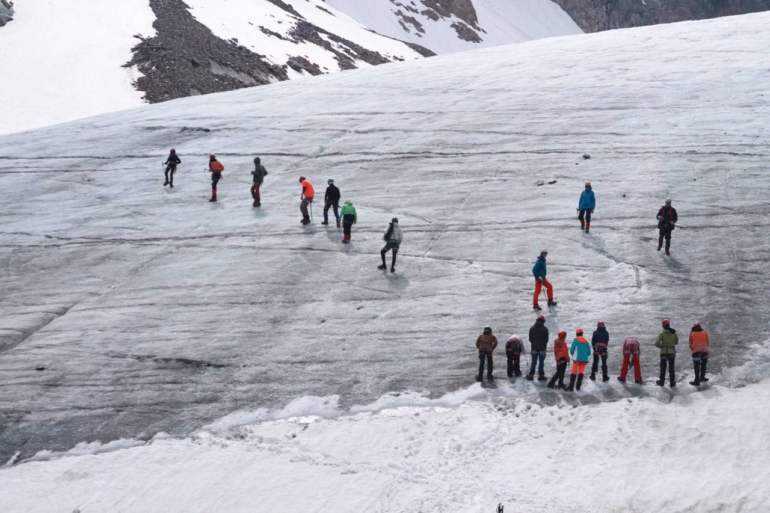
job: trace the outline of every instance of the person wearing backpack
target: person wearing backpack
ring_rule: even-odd
[[[490,327],[485,327],[482,334],[477,338],[476,347],[478,351],[479,363],[479,368],[476,380],[480,382],[483,381],[485,362],[487,363],[487,379],[492,382],[493,378],[493,359],[492,354],[498,343],[497,339],[493,335]]]
[[[383,238],[386,242],[386,245],[382,248],[381,253],[382,264],[377,269],[383,270],[387,269],[386,260],[386,253],[392,250],[392,258],[391,273],[395,273],[395,267],[397,255],[403,238],[402,232],[398,223],[398,219],[394,217],[386,230]]]
[[[263,183],[265,177],[268,173],[265,167],[261,165],[261,161],[260,157],[255,157],[253,161],[256,169],[250,173],[253,175],[253,184],[251,188],[251,192],[253,199],[253,207],[260,207],[261,203],[260,188]]]
[[[659,386],[664,386],[667,366],[669,369],[669,381],[672,388],[676,386],[675,377],[675,365],[676,345],[678,344],[679,338],[675,329],[671,328],[669,319],[663,319],[662,324],[663,330],[660,332],[655,341],[655,346],[660,349],[660,379],[655,383]]]
[[[515,333],[510,336],[505,346],[507,361],[507,375],[509,378],[514,377],[520,377],[522,373],[520,369],[520,356],[524,349],[522,339]]]
[[[610,337],[602,320],[597,323],[597,328],[593,333],[591,341],[593,352],[593,362],[589,379],[595,380],[599,364],[600,359],[603,378],[601,379],[605,382],[609,381],[607,363],[608,349],[608,345]]]
[[[168,185],[173,189],[173,177],[176,170],[177,165],[181,164],[181,160],[176,153],[176,149],[172,148],[169,155],[167,159],[163,164],[166,165],[165,172],[165,181],[164,186]]]
[[[591,355],[591,345],[585,337],[582,328],[576,329],[576,336],[573,340],[570,350],[573,360],[569,386],[565,389],[568,391],[580,390],[581,388],[586,366]]]
[[[339,203],[341,196],[340,190],[334,185],[334,179],[328,179],[328,186],[325,193],[325,202],[323,212],[324,219],[322,223],[324,225],[328,225],[328,213],[332,206],[336,222],[337,229],[340,227],[340,215],[338,211],[339,207]]]
[[[640,353],[641,355],[640,344],[637,338],[630,337],[625,340],[623,346],[623,361],[618,381],[625,383],[626,381],[626,376],[630,365],[633,365],[635,381],[638,385],[642,383],[642,376],[640,364]]]
[[[351,201],[346,201],[341,211],[343,227],[343,243],[350,243],[352,226],[357,223],[357,212]]]
[[[564,379],[567,366],[570,362],[569,349],[566,342],[567,331],[561,330],[554,342],[554,355],[557,366],[557,372],[553,376],[548,384],[548,388],[553,389],[565,389]]]
[[[217,202],[217,185],[222,177],[222,173],[225,169],[223,165],[217,160],[216,155],[211,154],[209,164],[209,172],[211,173],[212,183],[212,196],[209,202]]]

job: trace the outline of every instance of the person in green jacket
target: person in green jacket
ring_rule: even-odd
[[[351,201],[346,201],[341,210],[341,215],[343,226],[343,243],[349,243],[351,238],[351,233],[352,225],[357,223],[357,213]]]
[[[678,335],[675,329],[671,328],[669,319],[664,319],[662,322],[663,329],[655,340],[655,346],[660,348],[660,379],[656,382],[658,386],[665,386],[666,367],[669,366],[669,381],[672,388],[676,386],[675,377],[675,364],[676,346],[679,340]]]

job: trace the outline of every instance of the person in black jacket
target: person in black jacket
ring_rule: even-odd
[[[328,225],[328,211],[332,206],[336,220],[336,226],[340,228],[339,203],[341,196],[340,190],[334,185],[334,179],[328,179],[328,186],[325,193],[325,204],[323,212],[324,220],[321,224]]]
[[[253,161],[256,169],[251,173],[253,176],[253,184],[251,188],[251,192],[253,199],[253,207],[260,207],[261,203],[260,188],[264,180],[264,178],[268,173],[264,166],[262,166],[260,157],[255,157]]]
[[[602,320],[597,323],[597,328],[593,333],[591,341],[593,352],[593,361],[591,373],[588,379],[595,380],[598,369],[598,365],[600,358],[602,363],[601,367],[603,376],[602,381],[609,381],[607,365],[609,334],[606,329],[605,324]]]
[[[538,315],[536,322],[530,329],[529,334],[529,339],[531,346],[531,364],[529,373],[525,379],[532,381],[534,377],[536,366],[538,366],[538,380],[543,381],[547,380],[544,371],[544,366],[549,338],[549,332],[545,324],[545,317],[542,315]]]
[[[670,255],[670,248],[671,234],[675,227],[675,224],[678,220],[677,212],[671,205],[671,198],[665,200],[665,204],[659,211],[657,216],[659,232],[659,242],[657,250],[660,251],[662,247],[664,239],[665,237],[665,251],[666,255]]]
[[[176,170],[177,165],[182,163],[181,159],[177,156],[176,151],[173,147],[167,159],[163,164],[166,165],[165,172],[165,181],[164,186],[168,185],[173,189],[173,176]]]

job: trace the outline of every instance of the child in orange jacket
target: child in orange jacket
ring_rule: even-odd
[[[566,342],[567,332],[562,330],[558,334],[557,338],[554,342],[554,355],[557,366],[557,371],[548,384],[548,388],[553,389],[561,389],[565,388],[564,379],[567,366],[570,362],[569,349]]]

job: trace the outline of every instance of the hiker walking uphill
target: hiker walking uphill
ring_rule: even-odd
[[[165,165],[165,179],[164,186],[168,185],[173,189],[173,177],[176,170],[177,165],[181,164],[181,160],[176,153],[176,149],[172,148],[167,159],[163,164]]]
[[[264,166],[262,166],[260,157],[255,157],[253,161],[256,168],[251,173],[253,176],[253,183],[251,188],[251,192],[253,199],[253,207],[260,207],[261,203],[260,188],[263,183],[265,177],[268,173]]]
[[[357,223],[357,212],[351,201],[346,201],[341,212],[343,227],[343,243],[350,243],[352,226]]]
[[[544,365],[549,337],[549,332],[545,324],[545,316],[539,315],[535,323],[529,330],[529,339],[531,346],[531,360],[530,369],[526,379],[532,381],[534,377],[536,366],[538,367],[538,380],[543,381],[547,379],[544,372]]]
[[[675,329],[671,328],[669,319],[662,320],[662,330],[657,337],[655,341],[655,346],[660,348],[660,379],[656,382],[658,386],[664,386],[667,366],[669,370],[670,387],[676,387],[675,374],[675,364],[676,346],[679,340],[678,335]]]
[[[623,346],[623,361],[618,381],[625,383],[626,381],[626,376],[630,365],[633,365],[635,381],[638,385],[642,383],[642,378],[640,358],[641,353],[640,346],[638,339],[631,337],[625,340]]]
[[[391,273],[395,272],[395,267],[397,255],[403,238],[402,230],[400,228],[397,218],[393,218],[386,231],[383,238],[386,242],[386,244],[381,251],[382,264],[377,269],[383,270],[387,269],[386,260],[386,253],[392,250],[392,258]]]
[[[583,335],[583,330],[579,327],[576,331],[576,336],[573,340],[572,344],[570,348],[570,353],[573,358],[573,362],[571,371],[570,382],[566,391],[580,390],[584,376],[586,364],[587,364],[591,355],[591,346]]]
[[[604,382],[609,381],[607,366],[609,335],[603,321],[599,321],[597,324],[597,328],[593,333],[591,341],[593,352],[593,362],[589,379],[595,380],[599,361],[601,358],[601,368]]]
[[[519,377],[523,374],[520,369],[520,357],[523,350],[523,343],[520,337],[514,333],[508,340],[505,347],[507,360],[507,375],[509,378],[514,377]]]
[[[671,205],[672,200],[669,198],[665,200],[665,205],[661,207],[657,215],[659,234],[659,238],[657,250],[660,251],[663,245],[664,238],[665,240],[665,251],[666,255],[670,255],[670,245],[672,232],[675,228],[675,225],[678,220],[678,216],[676,210]]]
[[[476,348],[478,349],[479,361],[479,371],[476,380],[480,382],[483,381],[485,362],[487,363],[487,379],[491,381],[493,379],[493,358],[492,354],[498,343],[497,339],[492,335],[492,331],[490,327],[485,327],[482,335],[479,336],[476,342]]]
[[[582,192],[579,201],[578,211],[579,213],[578,217],[580,221],[581,227],[586,233],[589,233],[590,228],[591,218],[595,208],[595,196],[590,182],[585,182],[585,188]]]
[[[692,354],[694,369],[694,379],[690,384],[694,386],[699,386],[704,382],[710,381],[705,377],[709,354],[709,350],[710,342],[708,334],[702,327],[699,322],[695,322],[692,328],[689,338],[689,343]]]
[[[312,183],[303,176],[300,176],[299,181],[302,187],[300,210],[303,216],[301,223],[304,225],[310,224],[311,220],[308,210],[308,206],[312,204],[315,194],[315,192]]]
[[[219,162],[213,153],[209,158],[209,172],[211,173],[212,183],[212,196],[209,202],[217,202],[217,183],[221,180],[222,176],[222,172],[224,171],[224,166]]]
[[[322,223],[324,225],[328,225],[328,212],[332,206],[336,222],[337,229],[340,227],[340,215],[338,211],[341,194],[339,189],[334,184],[334,179],[328,179],[328,186],[325,193],[325,202],[323,212],[324,219]]]
[[[557,372],[553,376],[548,384],[548,388],[553,389],[561,389],[565,388],[564,379],[567,366],[570,360],[569,351],[566,341],[567,332],[562,330],[563,331],[559,331],[558,335],[554,342],[554,355],[557,366]]]
[[[557,304],[553,299],[553,288],[550,282],[546,278],[547,271],[546,264],[546,258],[548,253],[546,249],[542,249],[539,257],[533,267],[532,272],[536,280],[533,298],[533,309],[538,311],[543,309],[539,306],[539,298],[542,288],[545,287],[547,294],[547,302],[548,306],[556,306]]]

